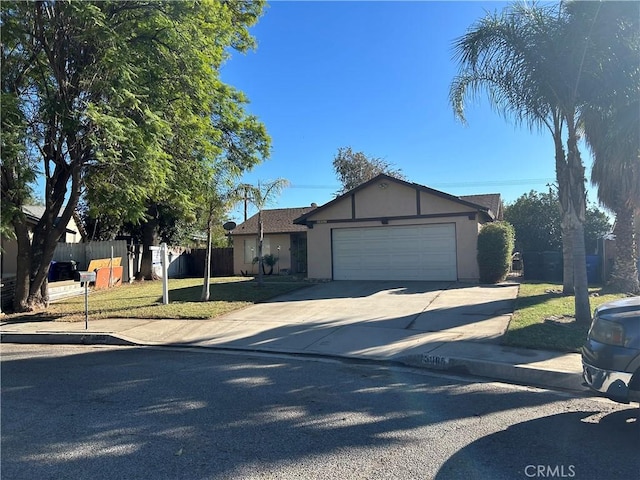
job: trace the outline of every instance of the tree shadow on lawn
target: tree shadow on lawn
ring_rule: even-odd
[[[69,315],[64,313],[58,314],[48,313],[44,311],[40,311],[38,312],[29,312],[25,313],[9,314],[10,316],[1,317],[0,326],[5,325],[25,323],[44,322],[58,321],[67,317]]]
[[[256,303],[268,300],[280,295],[305,287],[310,285],[306,283],[270,283],[266,282],[261,286],[254,282],[232,282],[228,283],[218,283],[210,284],[209,289],[210,296],[209,301],[237,302],[247,302]],[[199,302],[202,294],[202,285],[169,290],[169,296],[170,302]],[[158,302],[163,301],[160,296]]]
[[[520,328],[508,330],[502,339],[502,344],[510,346],[547,350],[555,350],[564,352],[579,353],[581,347],[584,343],[589,329],[589,325],[578,324],[574,322],[566,325],[564,325],[546,322],[533,324]]]
[[[530,285],[550,285],[554,287],[546,290],[545,293],[541,293],[534,295],[521,296],[520,293],[516,300],[516,309],[522,309],[539,305],[551,300],[560,299],[574,299],[574,294],[564,294],[562,291],[562,284],[548,284],[544,282],[526,282]],[[589,286],[589,293],[590,297],[595,297],[613,294],[620,293],[606,286]]]
[[[546,293],[542,294],[527,296],[518,296],[516,299],[516,309],[522,309],[530,307],[534,307],[545,303],[551,300],[557,299],[561,296],[553,293]]]

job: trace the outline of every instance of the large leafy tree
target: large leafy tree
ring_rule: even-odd
[[[557,197],[553,192],[543,193],[532,191],[521,196],[514,202],[505,206],[504,219],[514,227],[515,233],[516,249],[522,252],[527,251],[541,252],[546,251],[561,251],[561,238],[560,215]]]
[[[252,167],[269,154],[269,140],[263,125],[254,116],[246,114],[243,108],[248,101],[242,93],[221,82],[217,76],[217,70],[226,57],[224,47],[231,46],[242,52],[253,46],[253,39],[245,33],[247,26],[255,22],[262,4],[250,2],[226,2],[218,6],[220,13],[202,19],[202,14],[210,15],[211,11],[196,11],[197,16],[191,19],[203,30],[194,28],[182,11],[183,4],[178,6],[180,21],[170,34],[162,31],[160,37],[168,36],[167,42],[175,38],[189,43],[189,55],[195,71],[185,71],[185,54],[179,42],[176,49],[168,52],[172,61],[168,66],[164,57],[158,57],[157,62],[162,62],[162,72],[153,72],[151,81],[162,79],[162,95],[155,94],[153,107],[168,117],[173,125],[180,125],[166,141],[166,152],[170,157],[169,169],[153,183],[153,188],[144,196],[137,195],[137,191],[114,190],[105,177],[113,178],[113,168],[102,171],[90,170],[90,203],[98,213],[126,220],[127,230],[134,233],[144,247],[139,277],[153,279],[151,246],[158,244],[160,239],[167,241],[173,225],[183,219],[193,223],[198,205],[205,203],[208,192],[202,190],[203,178],[209,178],[212,172],[220,173],[227,171],[235,176]],[[201,52],[210,52],[204,58]]]
[[[586,40],[589,47],[584,69],[587,73],[579,88],[579,93],[584,99],[581,118],[586,140],[591,148],[594,158],[591,179],[598,188],[598,199],[615,213],[616,254],[611,282],[614,287],[622,291],[640,293],[637,264],[637,252],[634,221],[635,212],[640,209],[640,2],[572,2],[567,6],[572,26],[579,32],[584,24],[590,22],[591,30]]]
[[[400,169],[395,168],[392,164],[380,158],[368,156],[362,152],[354,152],[351,147],[341,147],[338,151],[333,161],[333,165],[336,175],[342,186],[336,194],[340,195],[352,189],[382,173],[398,178],[405,178]]]
[[[471,27],[465,35],[456,40],[454,46],[459,66],[459,73],[452,83],[450,97],[456,115],[464,121],[465,101],[469,95],[487,94],[493,106],[503,115],[529,127],[547,129],[551,134],[555,147],[555,162],[562,221],[564,272],[564,292],[575,292],[575,315],[579,322],[587,323],[590,319],[590,310],[585,259],[584,228],[586,209],[585,180],[584,168],[578,147],[579,103],[577,88],[581,76],[586,47],[585,42],[572,35],[573,31],[567,27],[567,18],[562,5],[545,6],[517,4],[497,13],[489,14]]]
[[[229,162],[239,168],[248,168],[268,153],[268,137],[259,121],[243,112],[244,95],[221,82],[218,73],[230,47],[242,51],[254,45],[247,29],[259,18],[264,2],[158,2],[126,1],[102,2],[49,0],[32,2],[2,2],[0,20],[2,24],[2,125],[3,129],[2,184],[3,225],[11,224],[18,242],[18,267],[14,308],[25,311],[47,303],[47,272],[55,247],[85,188],[90,207],[126,220],[153,223],[156,206],[163,201],[181,213],[189,212],[198,195],[190,195],[191,186],[217,161]],[[21,207],[38,172],[44,176],[46,211],[30,236]]]
[[[516,249],[522,252],[527,251],[539,252],[546,251],[560,251],[562,247],[560,234],[561,230],[561,218],[558,206],[558,195],[553,189],[546,193],[532,191],[519,197],[516,201],[505,206],[504,217],[506,221],[513,225],[516,235]],[[599,239],[610,232],[611,226],[607,214],[589,202],[586,212],[584,228],[585,232],[585,248],[587,253],[592,254],[596,252]]]

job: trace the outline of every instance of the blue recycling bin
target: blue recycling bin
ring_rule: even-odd
[[[57,273],[56,266],[57,262],[55,261],[51,261],[48,273],[48,282],[52,282],[57,280]]]
[[[600,267],[601,263],[601,257],[598,255],[587,255],[586,258],[587,275],[588,283],[592,284],[596,284],[601,283]]]

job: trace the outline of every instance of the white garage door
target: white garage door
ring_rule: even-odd
[[[352,228],[336,229],[332,230],[333,274],[334,280],[402,280],[453,281],[457,280],[455,231],[455,224],[439,224],[437,225],[388,226],[365,228]]]

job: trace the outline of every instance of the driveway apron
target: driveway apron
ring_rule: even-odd
[[[314,285],[257,305],[231,313],[218,320],[223,322],[236,323],[238,331],[253,331],[254,335],[248,337],[241,335],[226,339],[229,345],[298,351],[365,351],[386,346],[394,351],[399,347],[398,342],[402,340],[404,349],[419,338],[431,333],[434,342],[463,340],[495,342],[506,331],[517,292],[517,285],[487,286],[446,282],[339,281]]]

